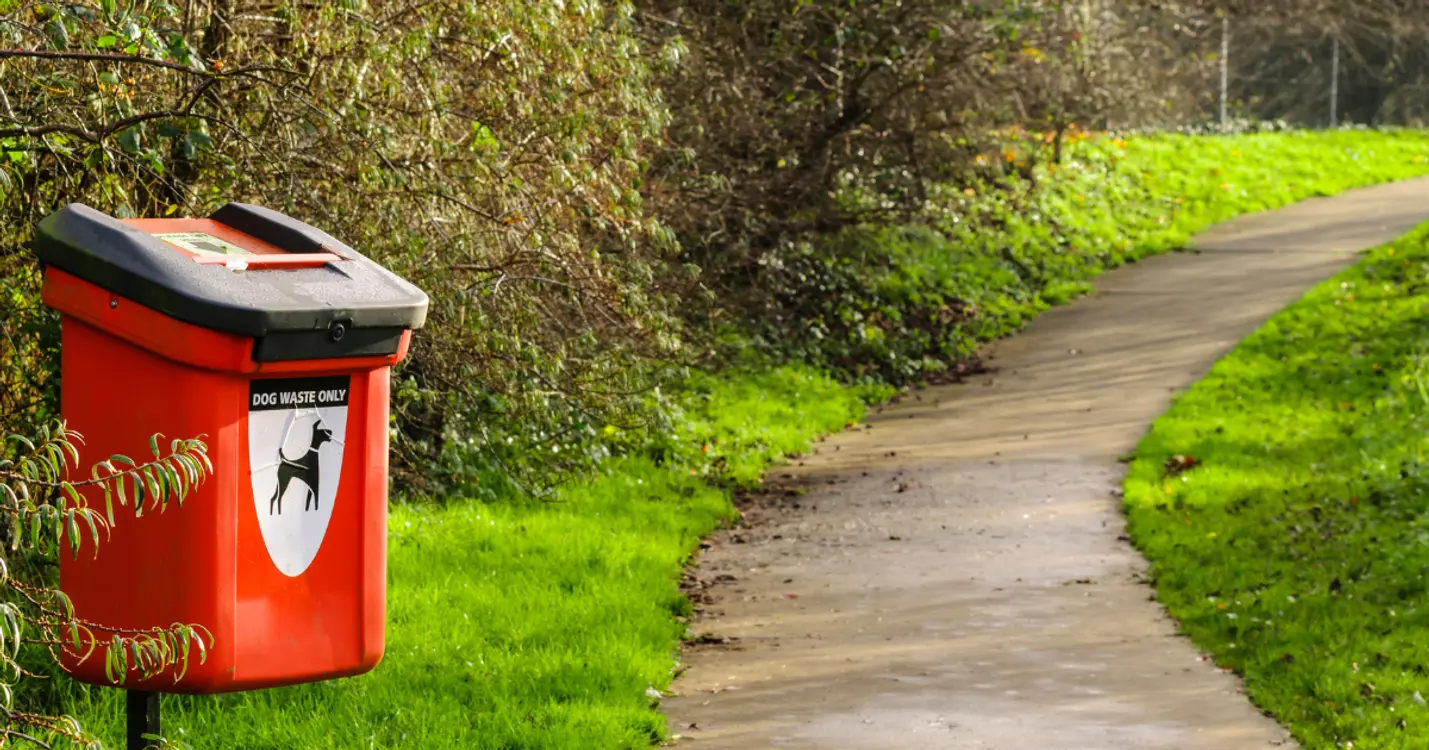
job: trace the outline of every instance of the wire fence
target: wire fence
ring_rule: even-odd
[[[1327,15],[1316,16],[1190,13],[1161,6],[1130,9],[1126,3],[1104,2],[1099,25],[1104,31],[1125,41],[1121,64],[1139,64],[1142,76],[1161,76],[1152,83],[1158,107],[1112,111],[1111,123],[1138,127],[1229,123],[1236,120],[1281,121],[1300,127],[1321,127],[1345,124],[1423,126],[1429,121],[1429,14]]]
[[[1429,112],[1429,79],[1414,55],[1395,53],[1407,40],[1365,38],[1359,35],[1349,36],[1336,29],[1286,29],[1251,20],[1225,18],[1222,44],[1230,53],[1216,62],[1225,72],[1226,83],[1217,91],[1218,101],[1225,102],[1226,116],[1284,120],[1298,125],[1336,125],[1346,123],[1421,126]]]

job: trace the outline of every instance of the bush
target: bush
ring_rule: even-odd
[[[327,229],[426,289],[432,300],[429,329],[418,339],[398,385],[397,471],[408,487],[431,492],[474,478],[464,454],[483,452],[488,463],[531,453],[545,455],[537,474],[597,424],[639,422],[662,359],[678,354],[681,345],[658,284],[671,240],[644,212],[640,190],[646,154],[667,119],[625,4],[528,2],[332,4],[313,10],[284,6],[260,13],[229,0],[183,9],[159,0],[120,4],[26,5],[0,2],[0,42],[6,95],[0,129],[0,253],[6,284],[0,362],[10,375],[0,417],[44,416],[53,341],[25,335],[54,325],[34,304],[34,275],[24,248],[36,220],[68,201],[82,201],[118,216],[202,215],[225,201],[252,201],[291,213]]]
[[[947,211],[946,192],[995,187],[1001,211],[1021,212],[1038,178],[1040,161],[1059,162],[1080,124],[1103,122],[1114,115],[1137,123],[1162,123],[1180,95],[1176,84],[1196,79],[1209,61],[1186,57],[1140,27],[1168,21],[1169,9],[1091,11],[1088,5],[1049,2],[953,3],[931,0],[816,3],[791,0],[642,0],[647,32],[689,50],[685,61],[662,77],[672,112],[668,146],[654,163],[651,178],[652,205],[677,233],[686,260],[702,268],[707,305],[687,307],[702,334],[718,337],[729,325],[768,328],[762,318],[773,316],[771,338],[790,340],[850,325],[856,336],[873,335],[867,316],[890,337],[906,334],[928,339],[936,327],[964,315],[952,298],[904,316],[843,300],[856,292],[865,260],[876,273],[885,260],[867,253],[889,227],[929,223],[928,214]],[[1046,147],[1024,152],[1006,171],[1001,157],[1010,123],[1048,132]],[[907,358],[873,364],[876,371],[906,373],[924,369],[922,353],[909,351]],[[826,305],[827,315],[811,314],[803,307]],[[1150,67],[1139,62],[1153,55],[1165,63]]]

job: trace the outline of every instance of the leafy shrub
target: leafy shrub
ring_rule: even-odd
[[[429,330],[418,338],[397,390],[397,471],[410,487],[434,492],[471,478],[467,453],[478,450],[492,462],[535,453],[548,457],[525,476],[544,476],[557,448],[588,437],[594,423],[635,423],[663,359],[678,354],[681,345],[658,284],[671,238],[644,210],[640,189],[647,153],[667,119],[648,71],[645,50],[631,34],[631,7],[623,3],[419,2],[272,7],[233,0],[181,7],[159,0],[130,3],[0,4],[0,239],[5,288],[0,363],[8,378],[0,406],[14,418],[44,416],[52,342],[25,333],[54,325],[35,304],[35,276],[24,249],[35,221],[64,203],[78,200],[120,216],[203,215],[225,201],[259,202],[315,223],[419,284],[432,298]]]
[[[941,290],[905,309],[864,301],[881,283],[863,277],[893,263],[875,244],[891,239],[882,230],[913,224],[945,230],[927,215],[947,211],[946,193],[980,188],[989,209],[1016,214],[1030,201],[1041,160],[1059,162],[1079,123],[1103,122],[1114,115],[1135,123],[1162,123],[1210,61],[1185,55],[1141,27],[1168,20],[1160,14],[1197,13],[1193,8],[1102,9],[1058,2],[954,3],[931,0],[814,3],[796,0],[641,0],[646,33],[687,49],[685,61],[661,77],[672,112],[667,145],[652,165],[651,204],[679,236],[683,258],[701,268],[705,297],[687,296],[686,314],[701,335],[722,339],[730,327],[755,329],[762,341],[792,341],[797,351],[833,347],[817,359],[851,366],[866,348],[877,358],[871,370],[904,377],[931,368],[924,355],[941,356],[938,327],[966,317],[965,302]],[[1005,164],[1000,156],[1009,123],[1048,131],[1047,145]],[[924,344],[884,343],[908,335]],[[1154,56],[1165,64],[1151,67],[1139,62]]]

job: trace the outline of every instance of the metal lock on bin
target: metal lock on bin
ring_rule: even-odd
[[[384,645],[390,368],[406,355],[412,331],[424,323],[428,300],[422,291],[318,229],[262,207],[230,203],[206,219],[116,219],[79,203],[63,207],[40,223],[34,247],[44,266],[43,300],[62,313],[61,412],[71,428],[84,435],[86,456],[148,455],[150,434],[205,438],[215,472],[181,508],[119,522],[95,555],[61,556],[61,587],[72,599],[77,617],[109,627],[141,630],[181,623],[201,624],[214,635],[205,663],[193,661],[181,682],[166,673],[125,687],[161,692],[210,693],[254,689],[359,674],[375,667]],[[70,654],[65,665],[81,681],[109,686],[102,656],[81,660]]]

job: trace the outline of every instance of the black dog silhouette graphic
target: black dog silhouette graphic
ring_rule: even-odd
[[[309,449],[298,460],[290,459],[283,455],[282,444],[278,448],[279,465],[277,490],[270,500],[270,516],[274,513],[281,514],[281,503],[283,495],[293,480],[298,480],[306,487],[307,493],[305,499],[304,510],[317,509],[320,483],[319,449],[321,445],[332,440],[333,433],[319,420],[314,422]]]

